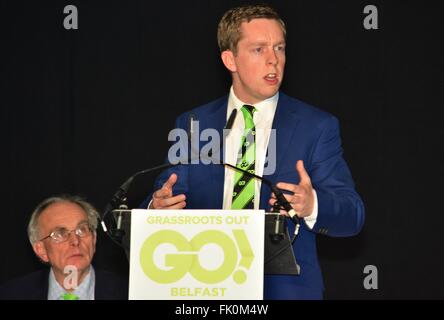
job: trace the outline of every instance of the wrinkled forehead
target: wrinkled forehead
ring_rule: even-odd
[[[88,221],[87,215],[85,211],[78,205],[74,203],[68,202],[59,202],[52,204],[43,210],[39,217],[38,222],[39,228],[41,232],[48,232],[53,230],[57,228],[65,228],[71,230],[75,228],[80,224]]]

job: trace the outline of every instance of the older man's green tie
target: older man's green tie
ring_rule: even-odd
[[[70,293],[64,293],[66,294],[62,295],[63,300],[79,300],[79,298],[76,294]]]

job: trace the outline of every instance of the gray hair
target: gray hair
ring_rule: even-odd
[[[60,195],[45,199],[36,207],[32,214],[27,228],[29,241],[33,244],[40,240],[39,228],[38,223],[38,219],[43,211],[47,208],[53,204],[63,202],[67,202],[76,204],[83,209],[87,216],[88,222],[94,232],[97,228],[99,215],[96,209],[89,203],[82,198],[78,196],[70,195]]]

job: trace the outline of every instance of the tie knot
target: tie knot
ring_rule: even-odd
[[[248,105],[244,105],[242,106],[242,110],[244,114],[245,117],[245,113],[244,110],[248,112],[251,115],[249,116],[253,116],[253,114],[255,111],[256,110],[254,106]]]
[[[253,114],[255,110],[255,109],[253,106],[249,105],[243,105],[241,109],[241,111],[242,111],[245,123],[245,129],[252,129],[254,126]]]
[[[247,130],[253,127],[254,127],[253,114],[255,111],[255,110],[254,106],[248,105],[243,105],[241,109],[245,122]]]

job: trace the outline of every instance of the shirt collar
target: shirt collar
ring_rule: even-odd
[[[256,111],[254,115],[256,125],[261,122],[261,120],[273,119],[274,115],[277,105],[279,97],[279,90],[275,95],[260,102],[254,104]],[[232,86],[231,86],[228,100],[227,119],[233,110],[233,109],[237,109],[239,111],[242,106],[246,104],[239,99],[235,94]]]
[[[72,293],[78,296],[80,300],[94,300],[95,277],[95,273],[94,268],[90,264],[90,269],[88,273],[78,287]],[[48,300],[63,300],[62,296],[67,292],[56,280],[54,272],[52,268],[51,268],[49,276],[48,296]]]

